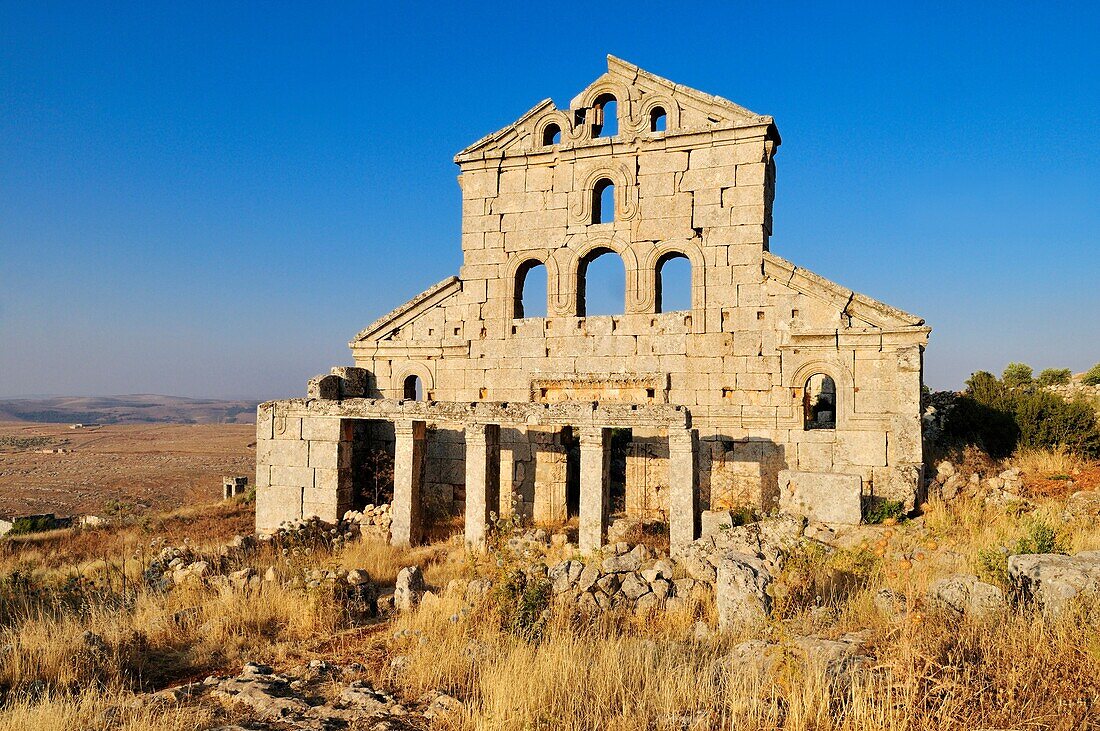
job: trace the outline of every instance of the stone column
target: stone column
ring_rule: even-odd
[[[422,539],[421,511],[421,488],[426,438],[426,423],[422,421],[395,421],[394,493],[392,506],[391,544],[399,546],[407,546],[417,544]]]
[[[605,542],[608,518],[609,501],[610,429],[597,427],[585,427],[580,430],[579,438],[580,452],[580,480],[579,547],[582,552],[591,552],[599,550]]]
[[[490,514],[499,508],[500,452],[500,429],[498,425],[475,424],[466,426],[465,431],[466,452],[465,457],[465,540],[468,545],[479,547],[484,546]]]
[[[669,501],[670,547],[674,549],[690,544],[696,537],[697,500],[696,477],[696,462],[693,433],[690,429],[670,428],[668,437],[669,447],[669,477],[670,497]]]

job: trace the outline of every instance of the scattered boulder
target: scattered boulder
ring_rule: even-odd
[[[1100,517],[1100,491],[1079,491],[1072,494],[1068,500],[1065,509],[1066,516],[1071,519],[1078,518],[1093,518]]]
[[[395,608],[399,611],[410,611],[418,605],[423,597],[426,588],[421,570],[418,566],[410,566],[402,569],[398,574],[393,595]]]
[[[748,554],[729,552],[719,562],[716,570],[715,597],[718,613],[719,629],[724,630],[747,626],[758,626],[766,619],[771,609],[771,598],[768,592],[771,576],[764,561]]]
[[[1019,601],[1036,605],[1049,617],[1058,617],[1077,597],[1095,597],[1100,595],[1100,551],[1088,551],[1071,556],[1055,554],[1027,554],[1010,556],[1008,560],[1008,573],[1014,596]]]
[[[994,616],[1002,612],[1006,607],[1005,598],[1001,589],[993,585],[980,581],[976,575],[957,574],[935,581],[930,585],[926,595],[927,603],[958,615],[964,615],[982,618]]]

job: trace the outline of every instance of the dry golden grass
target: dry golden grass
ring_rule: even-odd
[[[283,576],[301,576],[313,568],[366,568],[381,585],[391,583],[401,567],[417,563],[440,594],[379,628],[355,624],[331,592],[269,584],[247,594],[196,584],[164,593],[140,588],[123,599],[101,589],[105,565],[134,582],[144,565],[132,557],[130,540],[105,531],[99,542],[68,547],[48,537],[11,546],[0,563],[0,577],[26,567],[42,585],[62,582],[67,572],[81,572],[101,588],[80,606],[51,600],[48,592],[0,617],[0,648],[9,647],[0,664],[0,728],[201,729],[210,719],[202,709],[135,704],[126,694],[199,678],[210,672],[236,670],[245,659],[286,667],[314,657],[364,662],[369,679],[410,699],[439,688],[463,700],[465,713],[437,726],[458,729],[677,729],[681,728],[875,730],[1006,728],[1080,729],[1100,726],[1100,628],[1075,615],[1050,623],[1023,609],[987,622],[942,617],[920,605],[919,598],[931,582],[954,572],[974,572],[981,551],[1014,543],[1035,520],[1054,526],[1070,552],[1100,549],[1100,525],[1091,520],[1063,521],[1063,500],[1036,497],[1031,508],[987,505],[979,499],[929,502],[921,519],[889,527],[868,527],[866,544],[830,553],[809,548],[793,557],[777,580],[776,615],[761,636],[782,648],[762,669],[730,660],[731,649],[748,635],[694,639],[694,624],[701,619],[713,628],[716,616],[710,599],[699,599],[682,611],[644,617],[610,615],[589,621],[557,607],[537,642],[503,631],[494,598],[471,601],[450,580],[494,571],[495,563],[470,556],[458,542],[399,550],[368,538],[340,548],[287,552],[268,545],[240,564],[262,571],[274,564]],[[873,668],[850,683],[831,687],[822,672],[807,670],[789,641],[796,635],[838,636],[862,631]],[[884,586],[906,594],[909,612],[901,617],[884,615],[874,606],[874,594]],[[218,508],[174,520],[214,535]],[[33,567],[50,550],[50,571]],[[102,550],[107,560],[83,560],[95,550]],[[243,506],[221,506],[230,517]]]
[[[94,688],[71,696],[56,695],[34,700],[25,697],[17,698],[0,709],[0,727],[8,731],[190,731],[209,727],[213,719],[212,714],[203,708],[158,704],[120,692],[104,692]]]

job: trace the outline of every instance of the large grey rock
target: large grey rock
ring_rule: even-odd
[[[813,521],[829,524],[859,524],[861,520],[862,479],[860,475],[784,470],[779,472],[779,508],[782,513],[803,516]]]
[[[634,601],[643,595],[650,592],[650,588],[647,582],[634,572],[625,576],[620,587],[621,592],[629,599]]]
[[[425,590],[425,586],[422,572],[418,566],[410,566],[402,569],[398,574],[393,595],[395,608],[401,611],[409,611],[419,604]]]
[[[760,625],[767,617],[771,609],[771,598],[767,592],[771,577],[764,562],[759,558],[743,553],[730,552],[720,560],[717,567],[715,587],[715,598],[718,612],[719,628],[725,630],[741,627],[754,627]]]
[[[926,597],[930,604],[960,615],[967,615],[981,618],[995,616],[1006,608],[1005,598],[1000,588],[980,581],[976,575],[958,574],[933,582],[929,587]]]
[[[734,519],[731,511],[726,510],[724,511],[703,511],[700,515],[700,537],[712,536],[718,534],[724,530],[728,530],[734,527]]]
[[[602,570],[606,573],[624,573],[637,571],[641,564],[641,560],[637,554],[631,552],[607,557],[602,563]]]
[[[1013,591],[1019,601],[1035,603],[1047,616],[1054,617],[1060,615],[1077,597],[1095,597],[1100,595],[1100,551],[1089,551],[1070,556],[1054,554],[1027,554],[1010,556],[1008,560],[1008,572]]]
[[[1091,518],[1100,517],[1100,491],[1079,491],[1072,494],[1068,500],[1066,506],[1065,511],[1069,518]]]
[[[592,563],[584,566],[579,576],[577,583],[577,589],[583,592],[588,592],[595,586],[597,581],[601,578],[602,574],[599,567],[596,564]]]

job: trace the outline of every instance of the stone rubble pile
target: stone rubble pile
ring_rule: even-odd
[[[324,731],[335,728],[361,728],[376,731],[397,731],[426,728],[432,723],[460,713],[463,707],[460,701],[439,690],[429,692],[412,702],[401,700],[357,678],[364,668],[357,664],[343,666],[314,659],[307,665],[293,668],[285,673],[276,673],[272,667],[256,663],[246,663],[238,676],[210,676],[201,682],[164,690],[153,695],[154,699],[170,703],[195,702],[208,698],[218,701],[236,716],[245,715],[241,725],[221,726],[220,731],[251,729],[292,729],[306,731]]]
[[[360,511],[352,510],[345,512],[342,523],[357,526],[358,534],[367,537],[377,538],[388,543],[391,536],[392,512],[389,504],[382,504],[378,505],[368,504]]]
[[[1012,503],[1027,504],[1027,500],[1022,497],[1023,489],[1023,481],[1020,469],[1014,467],[984,479],[977,472],[965,475],[949,461],[942,461],[936,467],[936,472],[928,484],[929,494],[937,496],[946,502],[960,497],[973,498],[982,498],[988,503],[1002,505]]]

